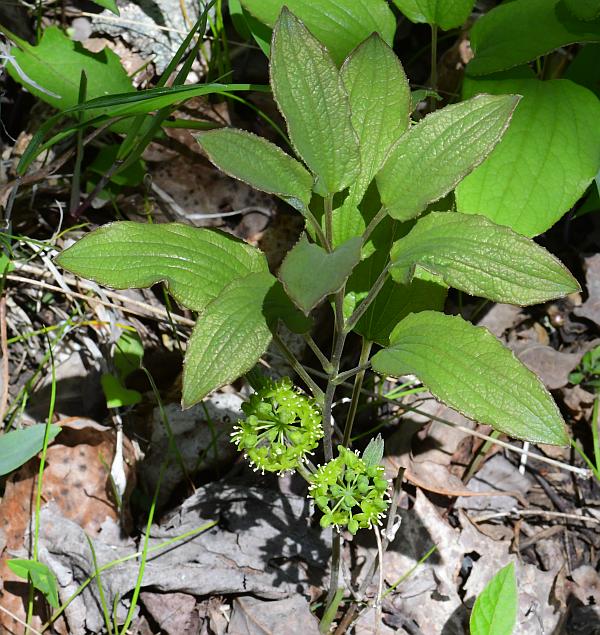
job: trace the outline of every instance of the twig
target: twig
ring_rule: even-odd
[[[131,305],[139,308],[134,309],[127,306],[122,306],[80,293],[73,291],[68,293],[59,286],[49,284],[42,281],[15,275],[9,274],[5,277],[11,281],[35,286],[90,302],[89,301],[142,317],[151,317],[155,319],[168,319],[168,313],[163,309],[149,305],[108,290],[104,290],[107,296],[126,305]],[[184,326],[194,326],[195,322],[193,320],[177,315],[172,315],[172,320]],[[80,281],[80,286],[93,290],[92,286]],[[153,315],[149,316],[143,312],[151,313]]]
[[[28,628],[30,632],[34,635],[42,635],[42,633],[29,625],[7,609],[0,605],[0,610],[11,617],[13,619],[20,624]]]
[[[475,523],[480,523],[495,519],[516,516],[545,516],[549,518],[571,520],[589,522],[600,525],[600,519],[592,517],[588,517],[570,513],[558,512],[542,510],[526,510],[514,509],[506,512],[502,512],[486,514],[469,519]]]

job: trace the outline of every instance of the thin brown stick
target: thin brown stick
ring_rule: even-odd
[[[56,285],[52,285],[42,281],[10,274],[5,277],[11,281],[35,286],[83,300],[89,302],[91,301],[98,304],[123,311],[137,316],[156,319],[168,319],[168,311],[132,299],[112,291],[104,290],[104,293],[109,297],[124,304],[123,306],[73,291],[68,293],[63,289]],[[193,320],[177,315],[171,315],[172,320],[184,326],[194,326],[195,322]],[[80,282],[80,286],[93,290],[90,285]],[[140,308],[131,308],[131,306]]]

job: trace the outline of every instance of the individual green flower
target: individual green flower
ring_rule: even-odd
[[[240,420],[234,428],[232,438],[240,451],[244,451],[246,456],[258,470],[281,473],[292,471],[316,448],[323,435],[321,424],[321,411],[313,399],[308,397],[295,388],[289,376],[276,381],[269,380],[242,405],[242,409],[247,416],[246,420]]]
[[[374,523],[381,524],[381,518],[388,508],[389,498],[387,491],[389,484],[384,475],[384,468],[380,465],[369,465],[355,452],[340,445],[338,449],[338,457],[323,465],[312,475],[309,493],[323,514],[320,523],[324,528],[333,525],[339,528],[345,526],[355,535],[359,528],[371,528]]]

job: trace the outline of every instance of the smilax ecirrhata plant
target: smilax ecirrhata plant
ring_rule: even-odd
[[[246,131],[225,128],[202,133],[197,140],[212,162],[227,174],[283,199],[306,218],[306,230],[274,276],[261,251],[222,232],[176,224],[113,223],[95,230],[59,256],[60,266],[118,290],[164,282],[173,298],[199,316],[187,346],[183,384],[183,407],[192,406],[216,389],[251,371],[272,340],[291,356],[276,332],[280,321],[294,332],[305,334],[329,379],[321,389],[296,359],[291,361],[311,394],[303,393],[288,380],[258,382],[232,438],[257,469],[281,473],[296,469],[309,481],[309,493],[322,515],[322,525],[355,532],[379,523],[388,506],[388,485],[380,465],[384,444],[373,441],[362,456],[348,448],[364,375],[368,369],[383,376],[415,375],[438,399],[475,420],[513,437],[550,444],[567,444],[568,438],[559,410],[539,379],[483,328],[441,312],[448,287],[497,302],[530,305],[563,296],[579,289],[577,282],[557,259],[528,239],[477,214],[462,214],[431,203],[439,201],[492,152],[507,128],[520,97],[481,95],[430,114],[416,124],[410,124],[410,89],[398,58],[376,33],[357,46],[338,69],[326,48],[284,7],[275,26],[271,46],[270,68],[272,93],[287,124],[290,152]],[[312,311],[326,300],[331,304],[335,324],[331,352],[320,352],[310,336]],[[354,389],[341,440],[334,437],[332,406],[338,384],[354,377]],[[348,333],[358,333],[363,343],[357,368],[340,368]],[[324,462],[316,468],[308,458],[315,451],[324,454]],[[332,568],[332,589],[337,589],[337,562]],[[339,552],[339,533],[334,533],[334,554]]]

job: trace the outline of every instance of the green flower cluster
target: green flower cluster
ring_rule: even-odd
[[[319,408],[313,399],[306,396],[294,387],[289,376],[276,381],[269,380],[242,405],[242,409],[247,416],[246,420],[240,420],[231,436],[237,446],[257,469],[281,474],[287,471],[293,471],[304,458],[316,448],[323,435],[321,424],[322,416]]]
[[[338,457],[320,467],[312,476],[309,492],[322,512],[321,526],[326,527],[333,525],[339,528],[345,525],[351,533],[355,535],[359,528],[371,528],[373,523],[381,524],[381,517],[385,514],[389,503],[387,491],[389,484],[384,475],[384,468],[380,465],[368,465],[357,453],[340,445],[338,449]]]

